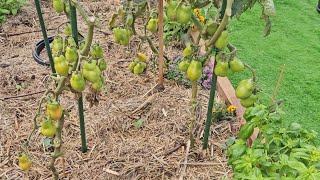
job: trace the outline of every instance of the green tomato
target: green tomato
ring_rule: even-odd
[[[64,5],[63,0],[53,0],[53,9],[58,13],[62,13],[64,10]]]
[[[68,76],[69,66],[68,67],[68,62],[63,55],[58,56],[60,57],[55,57],[54,60],[54,66],[57,73],[58,74],[62,76]]]
[[[78,59],[78,53],[76,48],[72,47],[67,47],[66,50],[65,56],[66,60],[70,63],[76,62]]]
[[[55,135],[56,131],[56,126],[52,120],[50,119],[46,119],[42,121],[41,128],[41,132],[44,136],[49,137],[51,137]]]
[[[214,72],[217,76],[224,77],[228,76],[230,73],[229,64],[227,62],[219,61],[218,61],[214,69]]]
[[[97,81],[92,84],[92,88],[98,91],[102,88],[105,82],[104,78],[101,76]]]
[[[70,80],[70,84],[73,89],[78,92],[83,92],[85,89],[85,80],[82,74],[80,74],[82,73],[78,74],[75,72],[73,72],[73,73]]]
[[[230,63],[230,69],[234,72],[239,72],[243,71],[245,66],[244,65],[242,61],[235,57]]]
[[[192,60],[187,70],[187,76],[191,81],[195,81],[199,79],[201,77],[202,73],[202,63],[198,61],[194,60]]]
[[[96,62],[94,59],[91,63],[85,62],[84,66],[83,67],[82,73],[85,79],[92,83],[94,83],[99,79],[101,74],[101,70],[99,68],[96,64]]]
[[[94,45],[90,51],[90,54],[93,59],[96,60],[103,58],[103,53],[104,55],[102,47],[98,44],[97,44],[95,45]]]
[[[76,47],[77,46],[75,41],[74,38],[70,36],[70,37],[67,38],[67,43],[69,47]]]
[[[133,61],[132,61],[129,66],[129,68],[133,73],[134,69],[134,68],[137,64],[137,62]]]
[[[175,19],[176,14],[175,10],[177,6],[177,2],[173,0],[171,0],[168,5],[168,7],[166,12],[167,16],[169,19],[169,20],[174,21]]]
[[[190,64],[188,61],[181,61],[178,65],[179,70],[185,72],[187,71]]]
[[[236,97],[240,99],[246,99],[250,97],[251,96],[254,89],[254,85],[252,79],[247,79],[249,80],[241,81],[236,89]]]
[[[215,47],[217,47],[219,49],[224,49],[226,46],[227,48],[227,46],[229,42],[229,35],[227,31],[223,31],[220,35],[215,43]]]
[[[64,8],[65,12],[65,13],[70,14],[70,6],[68,0],[65,4],[65,10]]]
[[[186,57],[191,55],[192,53],[192,49],[191,45],[188,45],[183,51],[183,57]]]
[[[240,103],[243,107],[248,108],[254,105],[254,104],[257,100],[257,96],[253,94],[251,94],[248,98],[244,99],[242,99],[241,98]]]
[[[191,6],[180,5],[177,9],[176,13],[177,21],[181,23],[182,24],[188,24],[186,23],[190,22],[192,14],[192,10]]]
[[[157,32],[158,28],[158,26],[157,19],[150,19],[147,25],[147,29],[154,33]]]
[[[133,74],[138,74],[138,75],[144,72],[145,67],[144,66],[142,63],[137,63],[137,64],[134,68],[133,72],[135,73]]]
[[[25,171],[30,169],[31,165],[31,162],[25,153],[21,154],[18,158],[19,162],[19,166],[21,170]]]
[[[64,30],[65,35],[70,36],[72,35],[71,25],[68,23],[68,25],[67,23],[65,27]]]
[[[56,120],[60,120],[63,114],[63,109],[62,107],[56,100],[52,99],[47,102],[46,109],[47,113],[51,119]]]
[[[52,51],[53,50],[57,52],[61,52],[63,49],[63,38],[59,36],[56,36],[53,41]]]
[[[100,59],[98,63],[98,66],[101,71],[107,70],[106,69],[107,67],[107,63],[104,59]]]
[[[212,23],[208,25],[207,28],[207,33],[209,36],[213,36],[217,29],[219,25],[216,23]]]
[[[91,71],[95,69],[97,62],[96,60],[92,60],[91,62],[85,61],[83,63],[83,69],[85,69],[89,71]]]

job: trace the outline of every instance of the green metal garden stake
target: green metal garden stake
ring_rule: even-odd
[[[213,73],[211,86],[210,93],[210,97],[208,105],[207,115],[207,119],[206,119],[204,135],[203,149],[207,149],[208,145],[208,141],[209,137],[210,127],[212,123],[212,111],[214,100],[216,87],[217,79],[217,75],[216,75],[213,70]],[[215,59],[214,66],[215,68],[216,62],[216,61]]]
[[[83,97],[81,92],[81,95],[78,100],[78,107],[80,123],[80,128],[81,140],[82,144],[81,149],[82,153],[88,152],[87,151],[86,139],[85,128],[84,116],[83,101]],[[78,34],[77,23],[76,8],[72,5],[71,1],[69,1],[70,9],[70,18],[72,30],[73,37],[78,47]]]
[[[41,27],[43,38],[45,43],[45,47],[47,52],[50,64],[50,67],[53,74],[57,73],[56,72],[54,67],[54,63],[52,53],[50,47],[46,29],[43,18],[40,4],[39,0],[35,0],[34,2],[35,2],[36,9],[39,20],[40,25]]]

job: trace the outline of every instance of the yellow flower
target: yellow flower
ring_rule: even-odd
[[[200,10],[196,8],[195,10],[194,8],[194,13],[198,15],[200,14]]]
[[[203,23],[205,22],[205,18],[203,16],[199,16],[200,21]]]
[[[227,108],[228,112],[234,112],[236,109],[237,108],[233,105],[231,105]]]
[[[216,112],[215,108],[212,108],[212,113],[215,113]]]

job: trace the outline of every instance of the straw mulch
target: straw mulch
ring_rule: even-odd
[[[116,4],[105,2],[88,2],[87,4],[91,10],[102,17],[103,33],[97,31],[95,39],[103,45],[109,65],[106,75],[108,81],[105,89],[99,97],[100,101],[98,106],[89,107],[89,103],[85,102],[85,117],[88,149],[87,153],[82,154],[80,150],[81,144],[77,108],[77,102],[71,93],[66,93],[62,99],[64,106],[71,111],[70,116],[66,120],[63,136],[64,163],[59,159],[56,164],[61,176],[65,175],[65,179],[177,179],[182,175],[187,179],[219,179],[225,176],[231,176],[224,150],[221,146],[227,139],[235,134],[238,126],[238,122],[228,121],[223,121],[212,126],[209,147],[207,151],[202,151],[201,146],[209,92],[205,90],[199,89],[197,115],[197,124],[194,130],[197,137],[195,149],[189,149],[188,142],[189,132],[188,128],[191,115],[190,108],[190,102],[191,90],[172,82],[165,81],[165,91],[159,92],[153,88],[157,82],[157,76],[149,70],[141,76],[137,76],[128,71],[128,66],[134,54],[133,51],[113,43],[111,32],[106,29],[107,20]],[[0,177],[4,179],[51,179],[51,172],[47,167],[47,163],[50,159],[50,149],[46,151],[42,143],[44,139],[39,130],[32,138],[29,151],[32,162],[32,168],[27,172],[22,172],[17,165],[17,156],[22,150],[22,145],[32,129],[32,118],[37,107],[37,102],[47,82],[47,78],[50,74],[50,69],[36,63],[31,56],[34,45],[41,37],[33,1],[29,1],[18,16],[9,19],[1,29],[2,33],[7,32],[7,36],[0,36],[0,137]],[[43,1],[43,13],[49,29],[55,29],[64,16],[59,16],[51,11],[50,1]],[[136,128],[131,124],[140,119],[144,121],[143,128]],[[175,57],[177,50],[169,48],[170,57]],[[55,31],[50,30],[48,35],[54,35]],[[133,40],[131,45],[134,49],[136,44]],[[81,28],[85,28],[84,24],[79,22]],[[28,33],[17,35],[21,32],[30,32]],[[29,95],[17,98],[19,95]]]

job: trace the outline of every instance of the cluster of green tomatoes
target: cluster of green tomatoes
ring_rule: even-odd
[[[130,63],[129,68],[133,73],[138,75],[143,73],[145,71],[147,64],[146,65],[147,57],[145,54],[141,53],[137,53],[136,59],[135,59]]]

